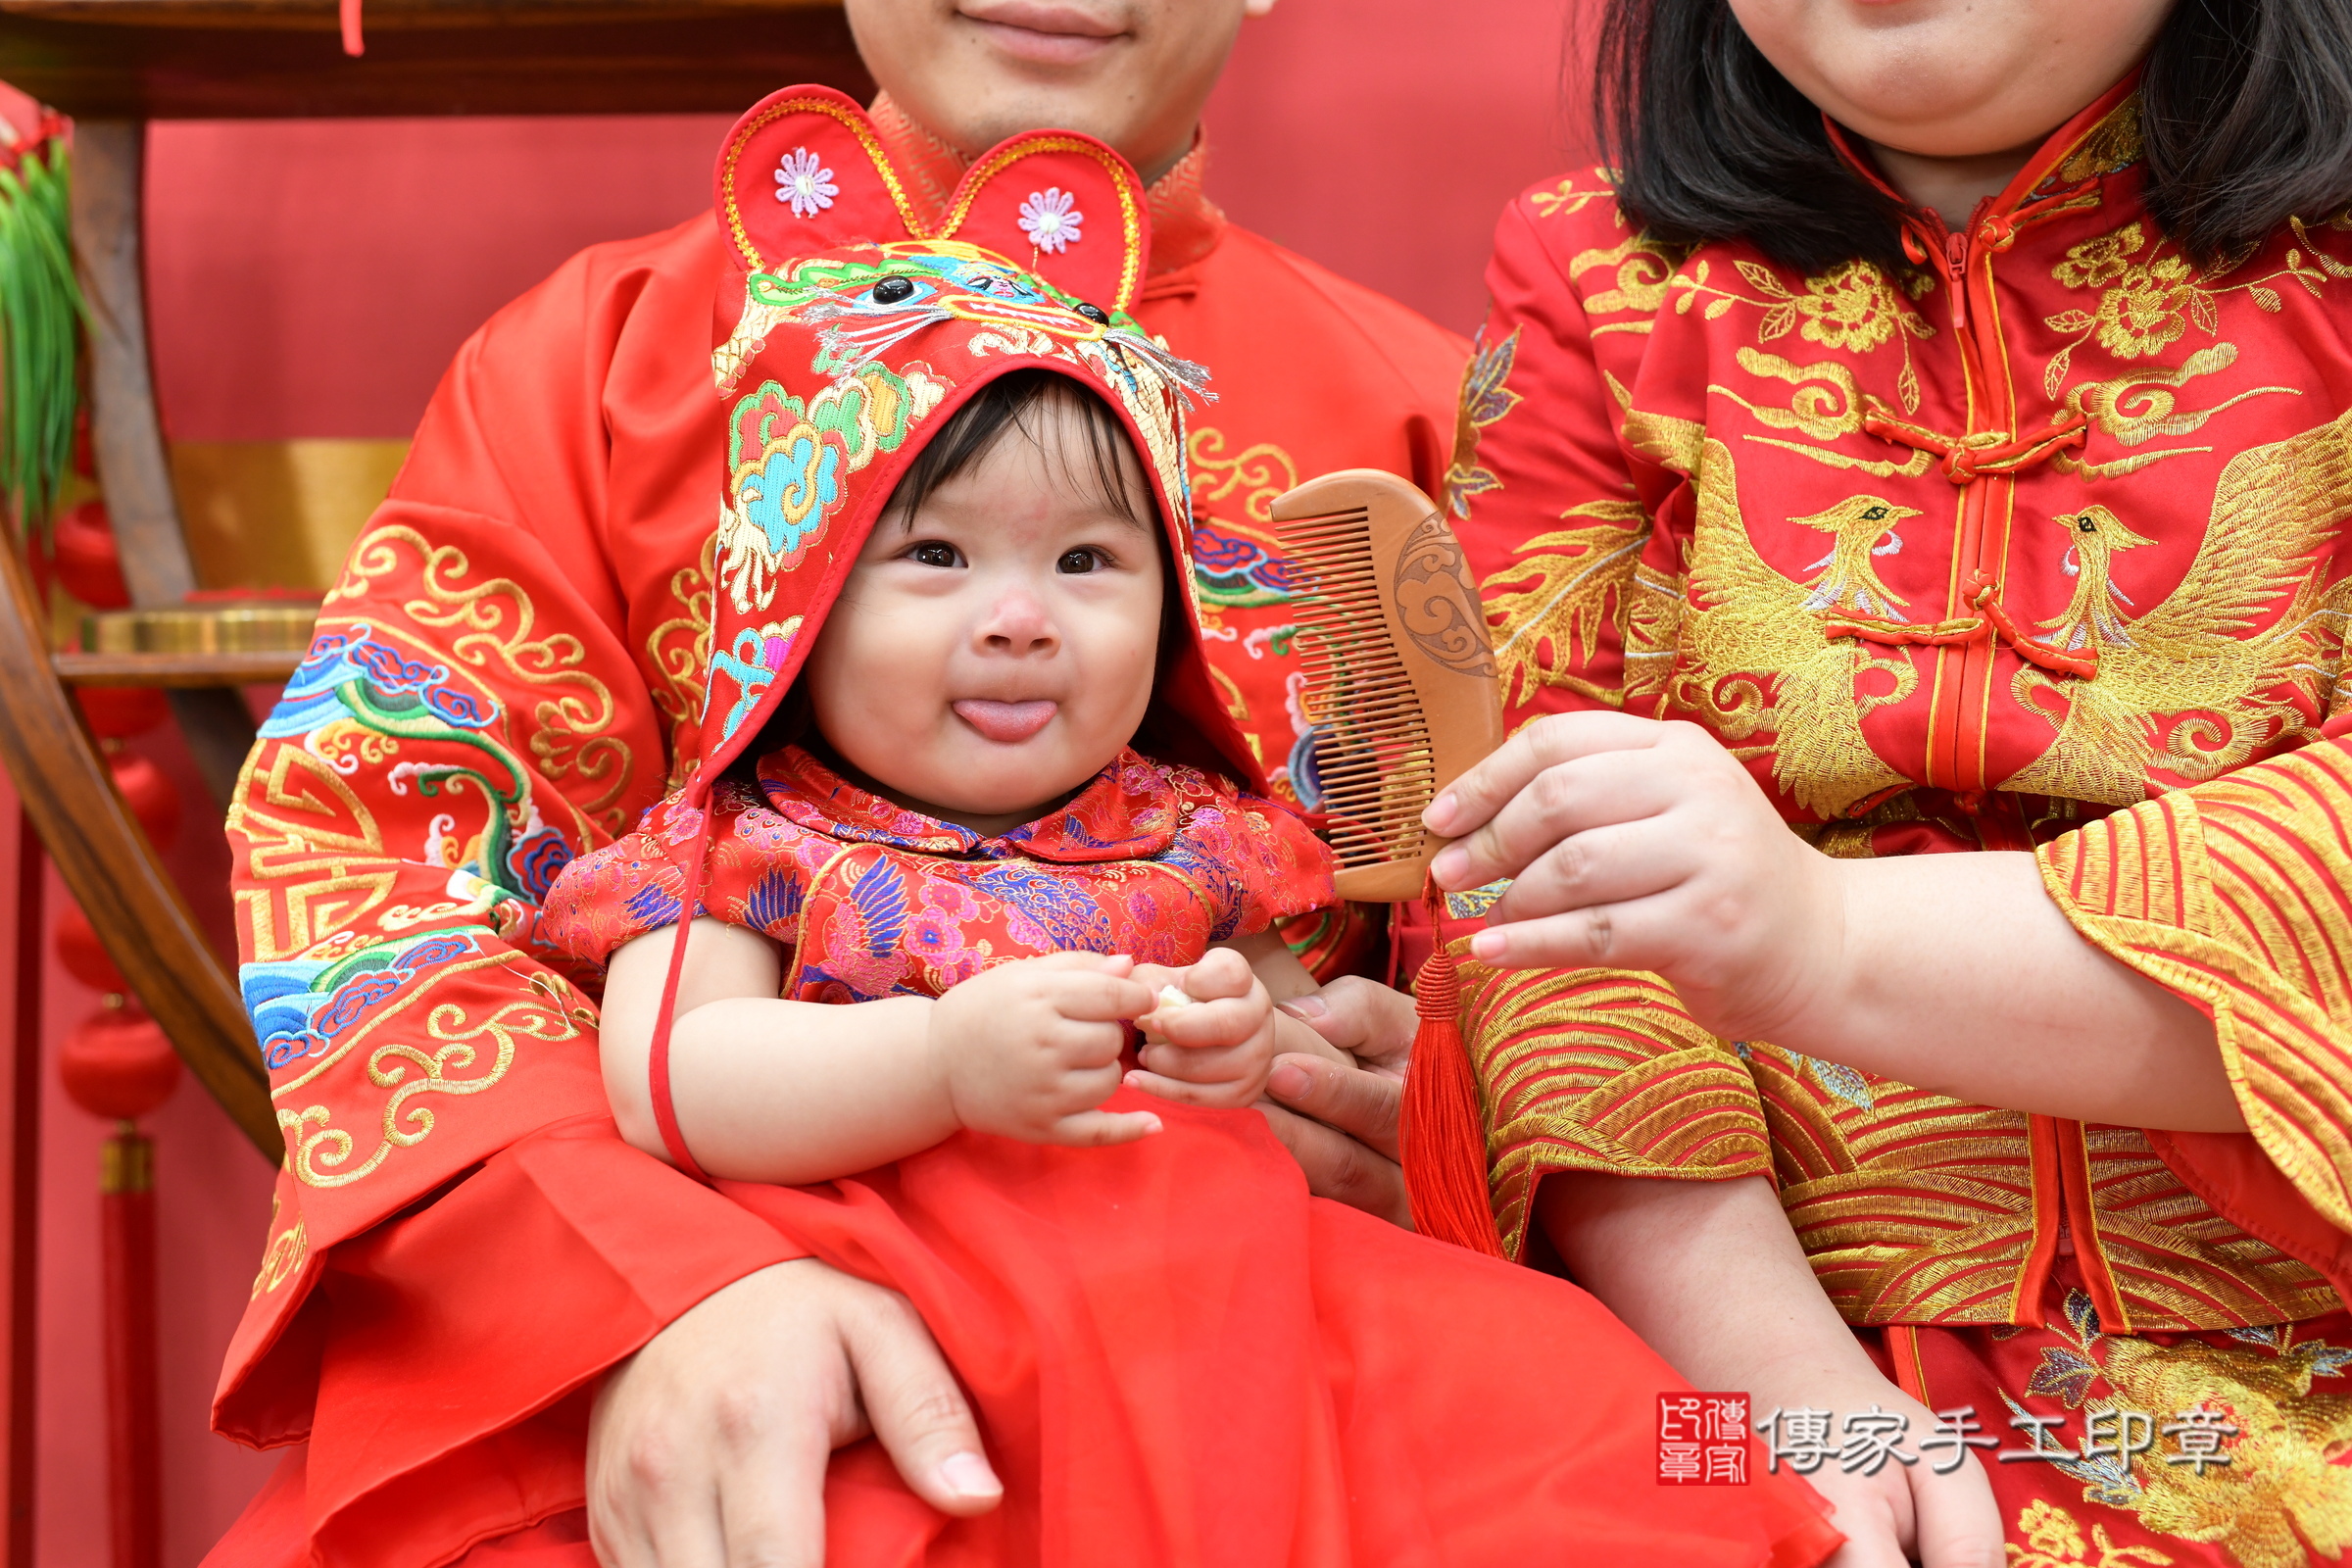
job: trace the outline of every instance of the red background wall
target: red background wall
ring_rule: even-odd
[[[406,436],[456,345],[486,316],[584,244],[662,228],[702,211],[723,117],[165,124],[152,133],[150,181],[151,312],[165,422],[177,440]],[[1581,140],[1582,106],[1561,110],[1564,0],[1485,0],[1468,7],[1415,0],[1284,0],[1273,17],[1250,24],[1209,113],[1211,193],[1238,220],[1469,333],[1484,307],[1480,270],[1494,215],[1516,189],[1568,164]],[[161,1199],[168,1564],[192,1566],[259,1483],[271,1461],[208,1436],[204,1417],[220,1353],[249,1290],[268,1211],[268,1171],[198,1089],[186,1084],[155,1118]],[[45,1156],[39,1558],[51,1568],[99,1568],[105,1561],[102,1407],[96,1325],[95,1170],[102,1126],[64,1102],[52,1076]],[[173,741],[141,742],[181,779],[192,815],[173,859],[226,943],[225,854]],[[50,1048],[95,1002],[54,967],[48,977]]]

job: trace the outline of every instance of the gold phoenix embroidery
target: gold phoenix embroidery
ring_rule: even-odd
[[[1707,438],[1699,466],[1687,604],[1680,621],[1679,654],[1669,696],[1673,706],[1701,715],[1730,744],[1769,730],[1774,738],[1769,748],[1733,748],[1738,755],[1771,754],[1775,779],[1802,808],[1833,817],[1866,798],[1909,782],[1871,750],[1859,726],[1866,710],[1909,697],[1919,677],[1908,661],[1880,658],[1858,641],[1832,641],[1824,632],[1821,612],[1843,609],[1884,615],[1864,605],[1893,602],[1867,556],[1910,511],[1863,494],[1799,521],[1834,536],[1831,552],[1802,583],[1783,575],[1758,555],[1742,521],[1733,458],[1720,441]],[[1865,678],[1880,689],[1865,698],[1859,691]]]
[[[2040,758],[2002,784],[2007,789],[2122,806],[2145,799],[2150,765],[2202,781],[2239,765],[2298,722],[2289,701],[2262,695],[2295,682],[2332,681],[2314,655],[2340,642],[2342,592],[2330,592],[2314,556],[2352,512],[2352,411],[2328,424],[2241,454],[2221,474],[2204,539],[2179,586],[2156,607],[2132,616],[2115,580],[2117,558],[2149,542],[2104,505],[2050,520],[2065,533],[2078,576],[2068,610],[2043,624],[2055,646],[2097,655],[2095,675],[2062,682],[2028,664],[2012,682],[2016,700],[2048,714],[2063,703],[2056,740]]]

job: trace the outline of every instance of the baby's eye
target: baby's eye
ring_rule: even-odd
[[[944,568],[956,568],[965,564],[960,552],[953,545],[940,541],[924,541],[911,546],[905,554],[905,559],[928,566]]]
[[[1104,569],[1109,564],[1105,556],[1100,551],[1092,547],[1080,547],[1064,553],[1057,562],[1056,571],[1065,574],[1085,574]]]

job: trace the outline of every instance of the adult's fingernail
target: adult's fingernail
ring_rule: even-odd
[[[1268,1090],[1277,1100],[1296,1101],[1304,1098],[1311,1086],[1309,1075],[1296,1064],[1279,1063],[1271,1070],[1268,1080]]]
[[[1507,951],[1509,943],[1502,933],[1493,930],[1482,930],[1473,937],[1470,945],[1473,956],[1482,960],[1491,962],[1499,960]]]
[[[1449,886],[1465,874],[1469,861],[1469,852],[1459,844],[1444,849],[1432,862],[1431,873],[1442,886]]]
[[[1276,1004],[1280,1009],[1297,1018],[1307,1020],[1328,1016],[1330,1009],[1318,996],[1306,995],[1282,1002]]]
[[[939,1474],[948,1491],[960,1497],[977,1498],[1000,1495],[1004,1487],[982,1455],[966,1450],[950,1455],[940,1466]]]
[[[1442,833],[1447,832],[1449,824],[1458,807],[1457,797],[1452,791],[1448,790],[1440,794],[1425,809],[1422,815],[1423,823],[1432,831]]]

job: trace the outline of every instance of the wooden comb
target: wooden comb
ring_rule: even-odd
[[[1347,469],[1313,479],[1277,499],[1271,512],[1297,582],[1296,621],[1306,683],[1301,708],[1316,727],[1313,793],[1338,863],[1337,892],[1347,900],[1398,903],[1422,896],[1428,862],[1446,842],[1427,832],[1418,818],[1437,793],[1499,745],[1505,733],[1486,619],[1459,544],[1434,505],[1409,482],[1378,469]]]

